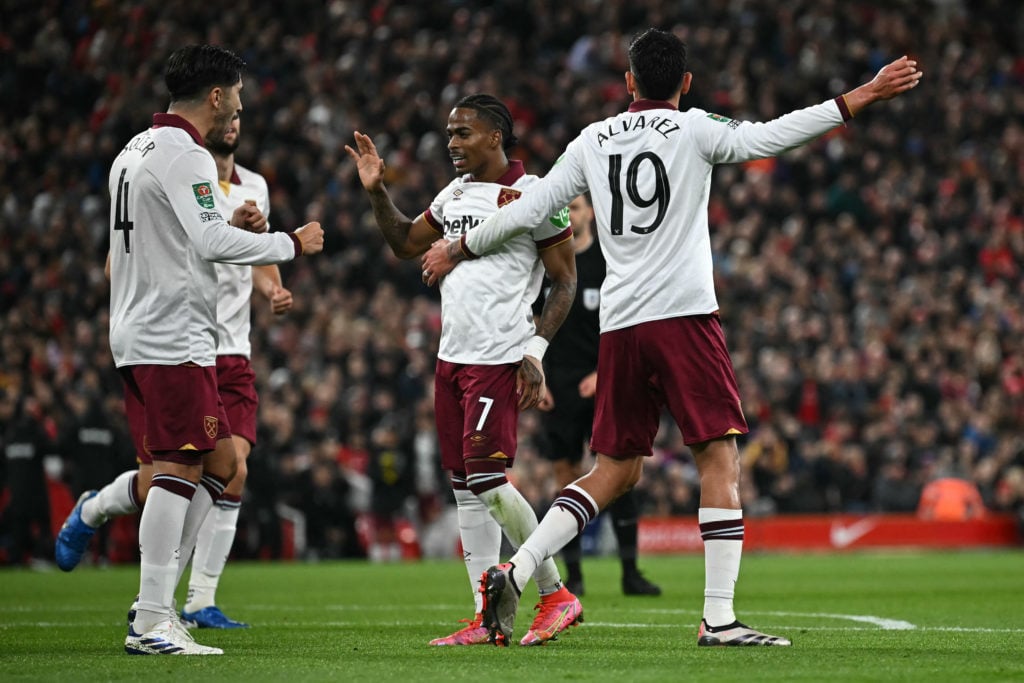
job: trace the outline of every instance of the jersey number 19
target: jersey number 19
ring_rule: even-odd
[[[639,234],[648,234],[657,229],[665,218],[671,196],[667,172],[664,162],[655,153],[647,151],[638,155],[629,162],[625,176],[625,190],[632,205],[640,209],[645,209],[656,204],[657,213],[653,222],[645,226],[630,225],[630,231]],[[609,155],[609,170],[608,175],[612,198],[610,226],[612,235],[622,235],[624,204],[620,180],[623,162],[622,154]],[[640,192],[638,177],[643,162],[649,162],[652,167],[655,185],[653,195],[649,197],[643,197]]]

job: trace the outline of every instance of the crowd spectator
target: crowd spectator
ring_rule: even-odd
[[[107,170],[120,145],[167,103],[157,87],[167,54],[187,41],[223,43],[246,58],[246,137],[236,156],[269,180],[275,225],[297,225],[324,216],[325,256],[281,267],[298,303],[283,321],[257,307],[252,342],[267,443],[252,458],[269,483],[251,491],[332,519],[328,529],[309,529],[319,557],[355,553],[353,518],[382,504],[364,491],[367,476],[381,478],[377,457],[397,444],[411,464],[414,445],[430,442],[433,361],[439,333],[438,293],[422,286],[418,264],[397,261],[378,235],[354,169],[341,150],[355,129],[372,134],[387,164],[387,183],[398,205],[425,208],[451,168],[439,130],[456,99],[471,92],[490,92],[509,104],[522,140],[516,153],[530,172],[543,175],[583,124],[623,108],[624,42],[647,25],[675,29],[688,44],[693,71],[701,75],[682,105],[760,121],[843,92],[901,53],[913,54],[928,75],[911,95],[869,111],[810,147],[775,159],[716,170],[711,189],[710,215],[719,301],[752,434],[743,443],[745,504],[751,512],[913,511],[928,480],[941,476],[968,477],[992,510],[1024,510],[1024,200],[1024,56],[1024,10],[1011,0],[736,2],[441,0],[429,3],[388,0],[300,0],[278,4],[240,0],[227,15],[214,5],[142,2],[22,5],[0,25],[0,385],[18,406],[29,405],[54,439],[99,414],[119,434],[123,424],[107,337]],[[647,514],[687,513],[695,508],[692,458],[668,429],[640,486]],[[407,466],[402,493],[414,497],[438,491],[436,470]],[[77,446],[62,438],[67,481],[76,491],[87,486]],[[524,415],[522,469],[543,477],[547,471],[529,458],[536,421]],[[274,503],[263,500],[248,523],[264,528]],[[527,486],[543,510],[550,486]]]

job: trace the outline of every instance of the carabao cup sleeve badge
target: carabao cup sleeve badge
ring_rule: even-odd
[[[214,199],[211,182],[203,182],[201,183],[193,184],[192,187],[197,202],[202,208],[209,209],[214,209]]]

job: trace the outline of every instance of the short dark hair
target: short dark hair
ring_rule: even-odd
[[[505,151],[518,144],[518,140],[513,132],[514,121],[510,111],[505,104],[493,96],[486,94],[474,94],[462,98],[455,104],[455,108],[467,108],[475,110],[478,116],[488,120],[494,128],[500,131],[502,135],[502,146]]]
[[[240,81],[245,62],[228,49],[214,45],[190,45],[180,48],[171,54],[166,64],[165,81],[172,102],[196,99],[205,95],[213,87],[232,87]]]
[[[650,28],[634,38],[628,49],[629,64],[640,96],[647,99],[666,100],[675,94],[681,86],[686,69],[686,44],[672,33]]]

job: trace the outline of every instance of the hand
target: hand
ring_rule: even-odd
[[[851,115],[855,115],[868,105],[877,101],[890,99],[915,87],[923,76],[923,72],[916,69],[917,62],[904,56],[882,68],[871,81],[854,89],[844,96]]]
[[[307,255],[316,254],[322,251],[324,243],[324,233],[319,222],[313,221],[297,229],[294,234],[299,238],[302,248],[303,255]]]
[[[590,398],[596,395],[597,373],[595,370],[583,378],[578,385],[578,389],[580,397],[585,398]]]
[[[882,68],[868,85],[872,87],[878,100],[884,100],[889,99],[916,86],[924,74],[916,69],[917,62],[909,58],[905,55]]]
[[[524,356],[517,373],[516,390],[519,397],[519,410],[525,410],[537,405],[546,388],[543,371],[539,360],[531,356]]]
[[[266,218],[258,208],[255,201],[246,199],[245,203],[234,210],[230,224],[236,227],[255,233],[261,233],[266,231],[268,227],[268,223]]]
[[[346,144],[345,150],[356,163],[359,176],[365,190],[379,190],[383,185],[384,162],[379,156],[376,148],[371,138],[355,130],[354,135],[357,151]]]
[[[433,243],[431,247],[422,257],[422,276],[425,283],[429,286],[433,286],[443,277],[452,271],[463,258],[462,252],[457,241],[450,242],[445,239],[439,239]]]
[[[545,384],[543,394],[537,405],[537,408],[542,411],[549,412],[555,408],[555,401],[553,396],[548,387]]]
[[[292,308],[293,302],[292,293],[287,289],[278,285],[274,285],[271,289],[268,296],[273,314],[277,315],[281,315],[287,312]]]

